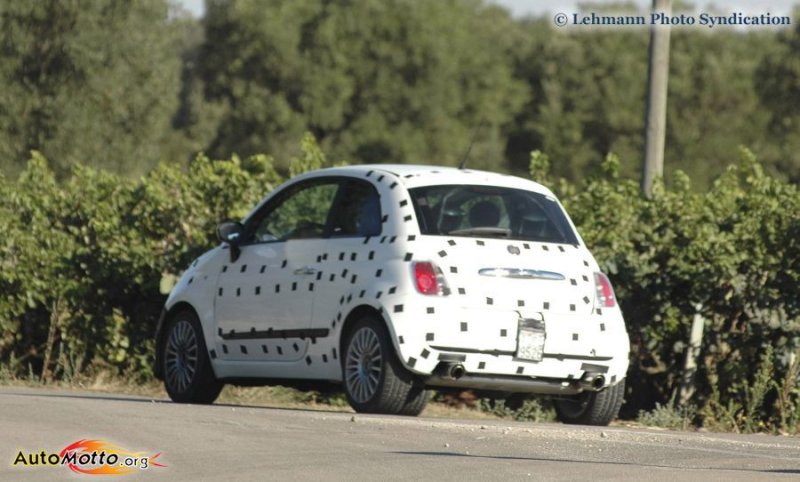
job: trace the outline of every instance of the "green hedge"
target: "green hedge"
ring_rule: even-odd
[[[632,359],[624,414],[634,416],[638,410],[670,402],[679,384],[691,320],[698,308],[706,323],[694,401],[706,418],[714,418],[728,403],[747,399],[768,346],[771,378],[783,380],[800,344],[800,199],[797,186],[766,176],[752,154],[743,149],[741,160],[718,178],[707,193],[692,192],[687,177],[679,172],[667,187],[658,184],[651,200],[641,197],[637,182],[619,177],[619,160],[609,155],[598,175],[578,185],[548,179],[548,158],[538,152],[532,155],[531,176],[555,188],[591,249],[613,281],[628,324],[632,342]],[[193,258],[214,245],[214,227],[220,219],[240,217],[285,177],[276,172],[272,158],[262,155],[246,159],[212,160],[200,155],[186,171],[166,163],[141,179],[131,180],[79,165],[68,180],[57,181],[41,154],[34,153],[22,175],[16,181],[0,178],[0,225],[4,234],[0,244],[0,364],[13,376],[63,377],[78,370],[107,370],[139,379],[150,379],[154,327],[168,288]],[[743,409],[731,417],[757,417],[764,427],[797,411],[798,393],[792,382],[781,397],[777,386],[765,396],[756,413]],[[324,165],[326,160],[311,136],[303,139],[301,156],[291,162],[289,176]]]
[[[673,401],[681,376],[692,318],[697,312],[706,320],[694,402],[705,409],[705,418],[717,418],[719,405],[744,404],[765,352],[774,353],[773,378],[782,381],[800,346],[800,197],[797,186],[767,176],[751,152],[741,149],[741,160],[727,169],[706,193],[691,192],[689,178],[679,172],[671,181],[671,189],[658,185],[651,200],[641,197],[637,182],[618,178],[618,160],[610,155],[603,164],[601,175],[576,186],[561,181],[556,189],[604,271],[611,275],[625,316],[632,343],[632,359],[624,415],[633,416],[638,410]],[[777,416],[777,389],[767,394],[758,417],[767,425]],[[786,382],[793,405],[784,409],[798,415],[796,378]],[[534,152],[531,171],[540,173],[547,159]]]

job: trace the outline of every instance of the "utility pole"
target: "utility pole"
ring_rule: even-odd
[[[670,27],[668,21],[666,25],[651,25],[651,34],[649,50],[648,81],[648,93],[646,115],[645,138],[645,150],[643,162],[641,188],[646,197],[650,197],[652,193],[652,187],[654,179],[663,176],[663,164],[665,144],[667,96],[669,61]],[[672,0],[653,0],[653,13],[663,12],[665,16],[671,16]]]

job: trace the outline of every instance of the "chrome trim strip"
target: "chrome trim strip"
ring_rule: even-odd
[[[540,279],[558,281],[564,280],[566,279],[564,275],[560,273],[549,271],[531,269],[509,268],[483,268],[478,271],[480,276],[499,277],[518,279]]]

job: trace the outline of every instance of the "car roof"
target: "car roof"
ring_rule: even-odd
[[[454,167],[444,166],[405,164],[366,164],[329,168],[314,171],[309,175],[345,175],[352,176],[377,177],[384,173],[393,174],[407,189],[424,186],[447,184],[462,184],[503,186],[533,191],[552,196],[552,192],[540,184],[530,180],[515,176],[471,169],[459,169]]]

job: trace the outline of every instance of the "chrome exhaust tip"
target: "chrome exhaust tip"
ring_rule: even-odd
[[[580,388],[586,390],[597,391],[601,389],[605,386],[606,380],[604,375],[602,374],[587,372],[580,381],[579,384]]]
[[[452,380],[458,380],[466,374],[466,370],[462,363],[443,362],[438,365],[434,371],[434,375],[444,378]]]
[[[456,364],[451,366],[448,374],[452,379],[457,380],[461,378],[467,372],[462,364]]]

